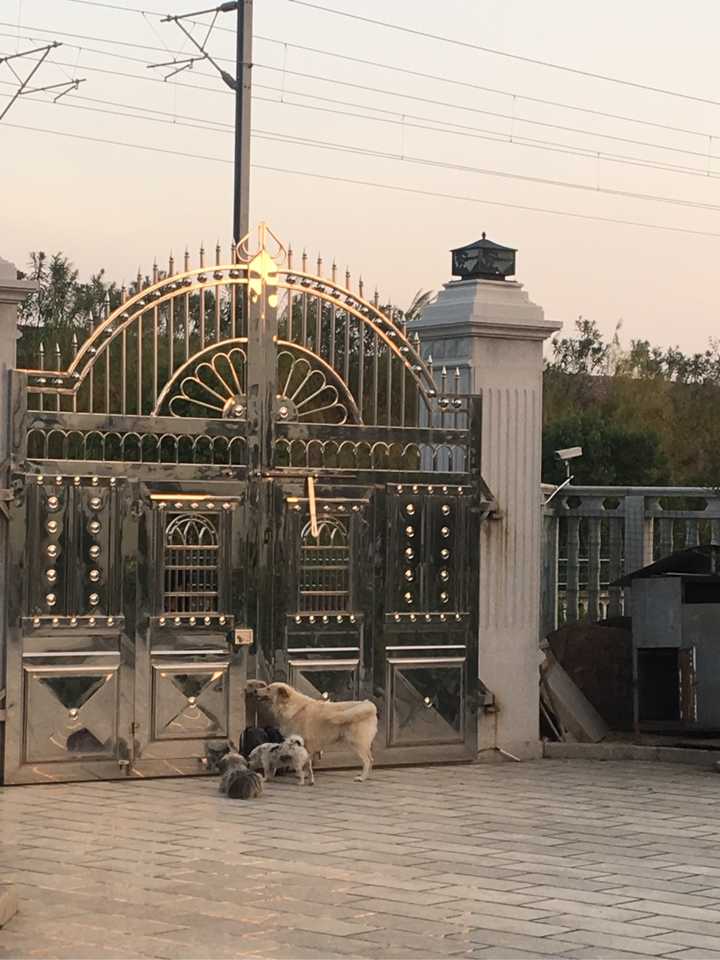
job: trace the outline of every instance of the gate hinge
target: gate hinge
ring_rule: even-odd
[[[0,509],[6,520],[9,520],[9,512],[7,504],[15,499],[15,493],[13,490],[6,488],[0,488]]]

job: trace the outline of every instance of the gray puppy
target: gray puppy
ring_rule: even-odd
[[[244,757],[234,750],[225,754],[217,763],[222,775],[219,787],[219,792],[233,799],[241,799],[245,800],[259,797],[263,791],[263,781],[261,776],[247,768],[247,764]]]
[[[303,738],[298,735],[292,735],[280,744],[261,744],[252,751],[249,758],[249,765],[251,770],[262,770],[265,778],[272,778],[281,767],[291,767],[298,778],[300,786],[304,785],[307,775],[309,785],[314,785],[314,777],[310,755],[305,747]]]

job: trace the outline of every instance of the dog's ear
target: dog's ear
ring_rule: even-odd
[[[290,690],[286,685],[282,684],[278,684],[276,688],[278,698],[282,700],[283,699],[288,699],[290,695]]]

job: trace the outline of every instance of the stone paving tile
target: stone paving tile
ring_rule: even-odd
[[[280,782],[271,784],[260,802],[233,803],[218,795],[216,782],[209,778],[0,788],[0,842],[4,869],[17,882],[21,913],[0,932],[0,958],[94,958],[184,960],[207,957],[270,960],[486,958],[545,957],[585,960],[633,957],[720,957],[720,818],[717,813],[717,775],[712,771],[659,764],[541,761],[534,763],[443,768],[378,770],[368,784],[355,784],[348,773],[321,772],[313,792]]]

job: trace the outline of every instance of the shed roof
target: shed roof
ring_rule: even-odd
[[[700,578],[707,580],[715,580],[720,581],[720,545],[712,544],[691,547],[671,554],[653,563],[628,574],[612,583],[611,586],[630,586],[635,579],[645,579],[662,576],[673,576],[696,580]]]

